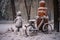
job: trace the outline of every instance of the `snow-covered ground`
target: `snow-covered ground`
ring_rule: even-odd
[[[14,24],[0,24],[0,40],[60,40],[60,33],[54,32],[52,34],[45,34],[43,32],[38,32],[38,34],[33,36],[29,36],[27,37],[25,35],[22,35],[20,33],[11,32],[11,31],[10,32],[7,32],[8,28],[10,28],[13,27],[14,29],[17,29],[15,28]],[[22,33],[22,32],[21,33]]]

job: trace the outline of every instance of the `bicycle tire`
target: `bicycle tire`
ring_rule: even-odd
[[[52,30],[52,25],[48,23],[45,23],[43,26],[42,30],[46,32],[51,32]],[[49,26],[50,27],[50,31],[49,28],[48,28]],[[46,27],[47,27],[47,29],[45,29]]]

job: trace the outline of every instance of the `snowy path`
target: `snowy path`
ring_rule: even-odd
[[[9,33],[8,33],[1,35],[0,36],[0,40],[56,40],[55,34],[49,34],[39,33],[38,35],[25,37],[25,36],[17,34],[16,34],[13,32]]]
[[[48,34],[40,33],[37,35],[33,36],[29,36],[27,37],[22,35],[16,34],[13,32],[8,32],[10,33],[6,33],[2,35],[0,35],[0,40],[60,40],[60,34],[58,33]]]
[[[25,35],[21,35],[19,34],[21,33],[17,34],[13,32],[8,32],[4,34],[0,34],[0,40],[60,40],[60,33],[56,33],[58,32],[50,34],[45,34],[41,32],[34,36],[31,36],[25,37]],[[7,31],[9,29],[7,28],[14,27],[14,25],[12,24],[0,24],[0,33],[3,33]]]

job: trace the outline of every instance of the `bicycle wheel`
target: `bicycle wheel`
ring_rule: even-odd
[[[27,27],[26,31],[25,29],[25,34],[28,36],[32,34],[30,33],[34,32],[30,30],[34,27],[28,26],[30,27]]]
[[[42,30],[45,32],[51,33],[52,31],[52,25],[51,25],[47,23],[46,22],[43,26]]]

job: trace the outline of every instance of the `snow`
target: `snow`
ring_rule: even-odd
[[[57,33],[49,34],[45,34],[41,32],[34,36],[30,36],[26,37],[25,35],[19,35],[20,33],[15,34],[14,32],[9,32],[7,33],[6,33],[2,35],[0,35],[0,40],[59,40],[60,38],[59,39],[60,34],[59,36],[54,35]]]
[[[15,24],[0,24],[0,40],[60,40],[60,33],[54,32],[51,34],[45,34],[42,32],[38,32],[36,35],[30,36],[27,37],[24,33],[24,31],[22,29],[20,32],[16,32],[8,31],[7,32],[8,28],[14,27],[12,28],[16,30],[15,26],[13,25]]]

